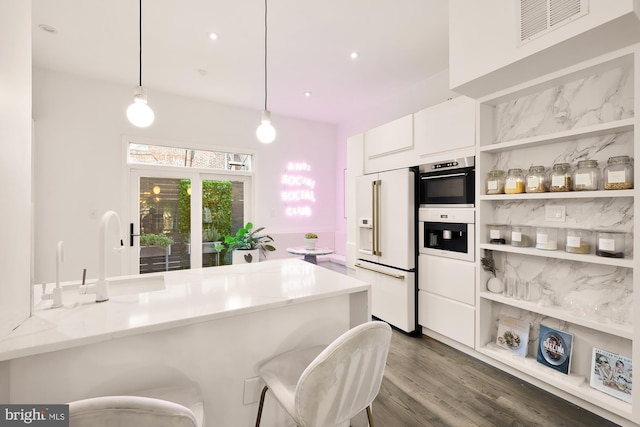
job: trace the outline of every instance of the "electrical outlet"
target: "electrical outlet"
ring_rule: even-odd
[[[259,377],[255,377],[251,378],[244,379],[243,401],[243,405],[248,405],[259,401],[261,391],[265,384]]]
[[[545,221],[554,222],[565,222],[566,212],[566,206],[545,206]]]

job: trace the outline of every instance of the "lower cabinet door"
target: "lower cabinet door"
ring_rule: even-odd
[[[423,327],[431,330],[463,344],[473,348],[474,347],[475,325],[475,307],[420,290],[419,293],[419,306],[418,318],[419,324]]]

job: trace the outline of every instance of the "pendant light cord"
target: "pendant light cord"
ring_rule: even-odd
[[[267,111],[267,0],[265,0],[265,7],[264,30],[264,87],[265,99],[264,106],[264,110]]]
[[[139,0],[139,86],[142,87],[142,0]]]

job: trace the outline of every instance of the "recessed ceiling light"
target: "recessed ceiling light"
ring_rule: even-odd
[[[353,51],[350,55],[351,59],[358,59],[360,55],[359,52]]]
[[[305,91],[304,94],[305,97],[310,97],[312,94],[312,92],[310,91]]]
[[[209,39],[213,40],[217,40],[219,38],[218,34],[213,32],[209,32],[208,35]]]
[[[52,34],[57,34],[57,29],[49,25],[44,24],[40,24],[39,23],[38,28],[47,33]]]

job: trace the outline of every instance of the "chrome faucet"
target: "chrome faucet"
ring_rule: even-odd
[[[119,237],[121,233],[120,219],[116,212],[112,211],[107,211],[102,217],[99,225],[98,246],[98,278],[95,285],[86,285],[84,292],[81,289],[80,293],[96,293],[96,302],[101,302],[109,300],[109,283],[106,279],[107,263],[107,236],[108,226],[111,220],[113,219],[117,228],[117,233]],[[120,247],[124,246],[122,241],[120,238]],[[119,250],[120,248],[114,248]]]

